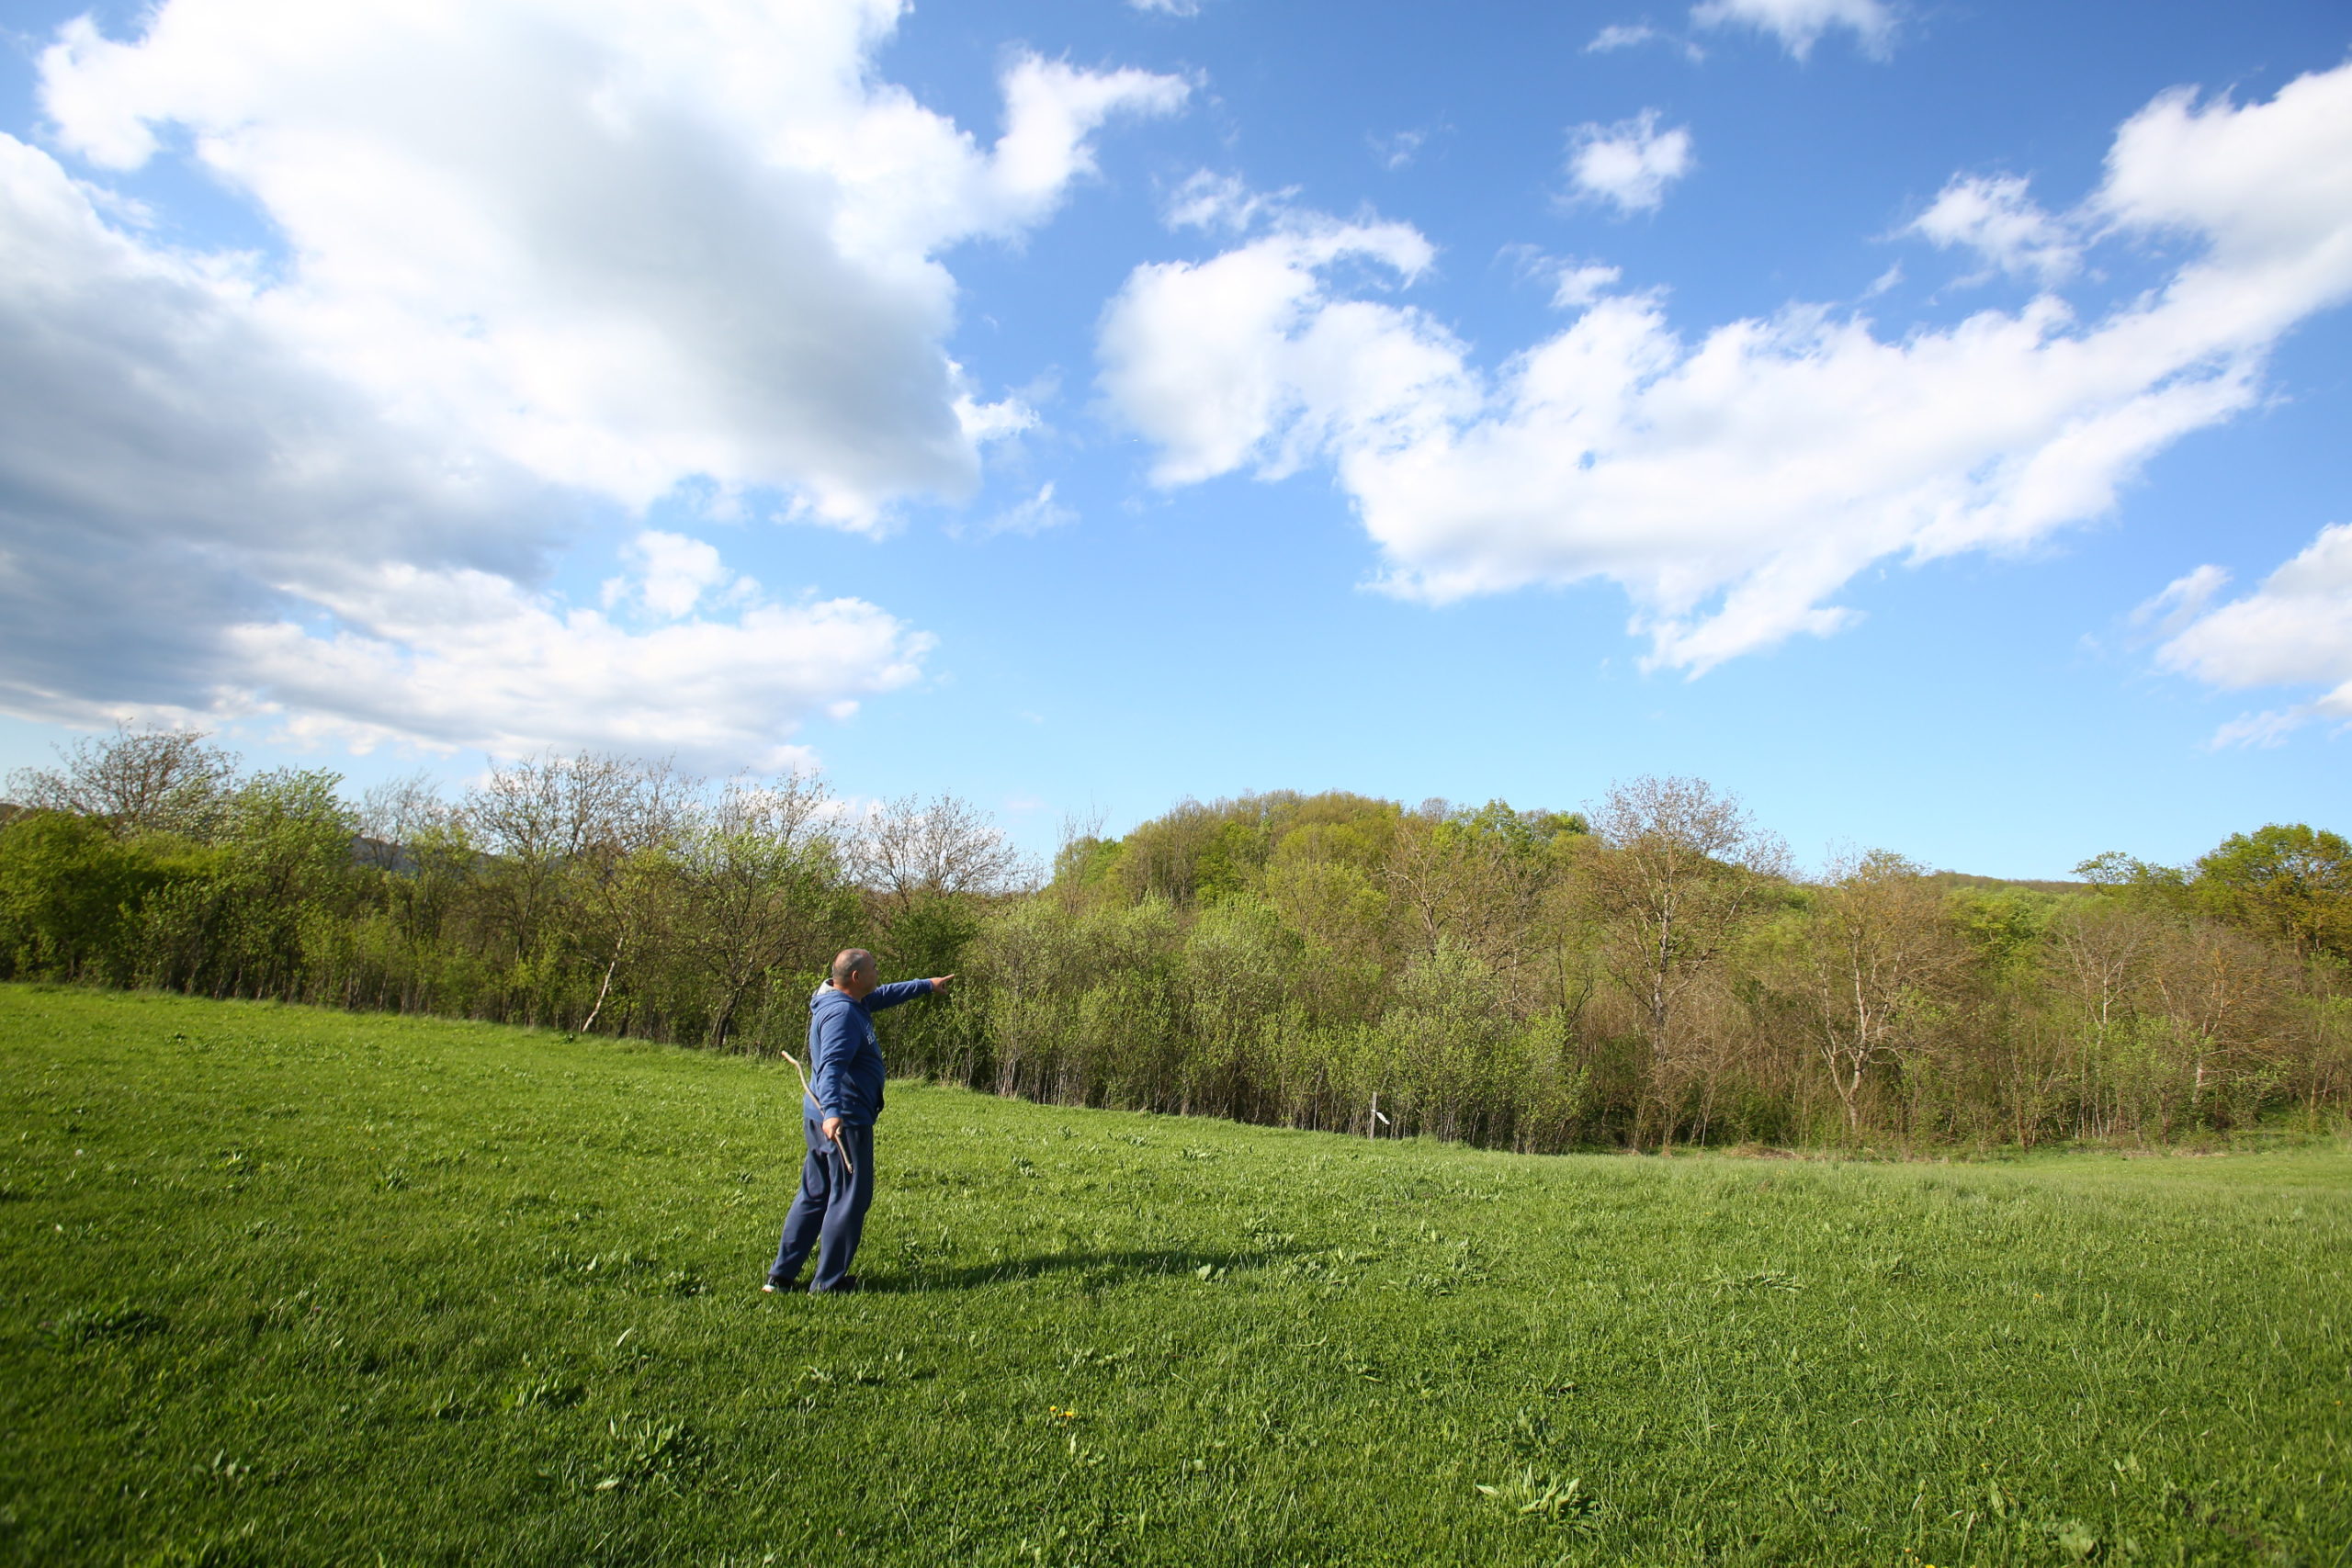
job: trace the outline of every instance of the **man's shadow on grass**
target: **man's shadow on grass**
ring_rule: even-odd
[[[988,1286],[1076,1273],[1087,1277],[1083,1282],[1091,1289],[1155,1277],[1214,1280],[1260,1270],[1299,1248],[1282,1247],[1233,1251],[1174,1248],[1054,1252],[959,1265],[901,1262],[887,1274],[867,1275],[859,1284],[866,1293],[909,1293],[972,1290]]]

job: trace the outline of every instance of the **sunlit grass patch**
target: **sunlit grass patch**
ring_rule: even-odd
[[[2345,1475],[2352,1158],[2331,1146],[2200,1160],[2075,1156],[1966,1166],[1510,1155],[1024,1104],[899,1084],[876,1144],[883,1185],[853,1298],[764,1297],[757,1291],[800,1160],[790,1072],[739,1059],[469,1025],[21,987],[0,989],[0,1555],[14,1561],[933,1562],[2333,1562],[2352,1533]]]

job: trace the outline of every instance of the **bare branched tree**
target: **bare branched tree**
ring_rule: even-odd
[[[629,855],[669,840],[700,784],[665,761],[650,762],[585,752],[569,758],[550,755],[495,769],[462,801],[459,818],[482,849],[494,858],[496,874],[486,879],[486,892],[507,929],[518,957],[528,953],[556,897],[559,878],[584,884],[592,897],[614,916],[620,868]],[[625,941],[625,920],[611,919],[616,944]]]
[[[1561,880],[1566,865],[1551,850],[1554,837],[1567,830],[1581,836],[1584,825],[1574,818],[1546,812],[1519,813],[1498,801],[1476,810],[1452,808],[1443,801],[1431,801],[1398,818],[1383,863],[1383,887],[1406,927],[1405,943],[1428,954],[1448,941],[1477,953],[1491,970],[1511,977],[1540,950],[1535,931],[1549,891]]]
[[[911,795],[885,802],[869,819],[854,850],[857,879],[905,908],[926,896],[1002,893],[1031,880],[1031,870],[1022,855],[982,810],[956,796],[942,794],[924,801]]]
[[[364,792],[356,815],[357,855],[361,863],[390,871],[405,864],[404,850],[420,833],[450,821],[454,807],[442,796],[437,781],[423,771],[376,784]]]
[[[1759,830],[1737,800],[1694,778],[1645,776],[1612,787],[1594,824],[1604,849],[1589,860],[1584,885],[1586,913],[1595,928],[1602,968],[1639,1008],[1661,1120],[1660,1145],[1672,1144],[1678,1098],[1691,1072],[1702,1065],[1704,1042],[1687,1038],[1684,1001],[1786,875],[1787,853],[1778,839]]]
[[[118,836],[144,831],[165,831],[203,837],[216,828],[225,809],[238,765],[236,755],[209,744],[207,731],[120,727],[113,735],[86,737],[60,749],[62,768],[17,770],[9,775],[8,788],[19,805],[100,819]]]
[[[1883,850],[1834,861],[1808,922],[1806,950],[1820,1055],[1845,1111],[1849,1136],[1861,1130],[1860,1099],[1866,1072],[1921,1041],[1917,1027],[1932,1001],[1934,987],[1960,964],[1962,952],[1942,917],[1940,889],[1924,879],[1923,868]]]
[[[2119,1055],[2136,1039],[2152,963],[2165,934],[2166,917],[2136,899],[2112,895],[2072,902],[2057,910],[2038,950],[2042,976],[2072,1018],[2064,1034],[2075,1045],[2073,1075],[2076,1086],[2077,1132],[2083,1135],[2106,1135],[2123,1119],[2116,1072]]]
[[[2151,967],[2152,991],[2175,1039],[2189,1059],[2189,1116],[2201,1119],[2214,1115],[2209,1098],[2234,1090],[2263,1073],[2267,1053],[2279,1037],[2278,1012],[2292,981],[2292,967],[2279,953],[2237,930],[2203,919],[2176,923],[2157,948]]]

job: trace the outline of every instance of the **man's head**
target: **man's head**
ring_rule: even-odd
[[[831,981],[834,987],[855,999],[861,999],[874,989],[878,981],[876,957],[871,952],[861,949],[848,949],[840,953],[833,961],[831,969]]]

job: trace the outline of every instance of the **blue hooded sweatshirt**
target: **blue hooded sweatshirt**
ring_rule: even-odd
[[[804,1113],[813,1117],[837,1116],[849,1125],[870,1126],[883,1109],[886,1071],[872,1019],[874,1013],[933,993],[932,981],[922,978],[879,986],[859,1001],[827,984],[812,994],[808,1042],[811,1080],[809,1096],[804,1097]]]

